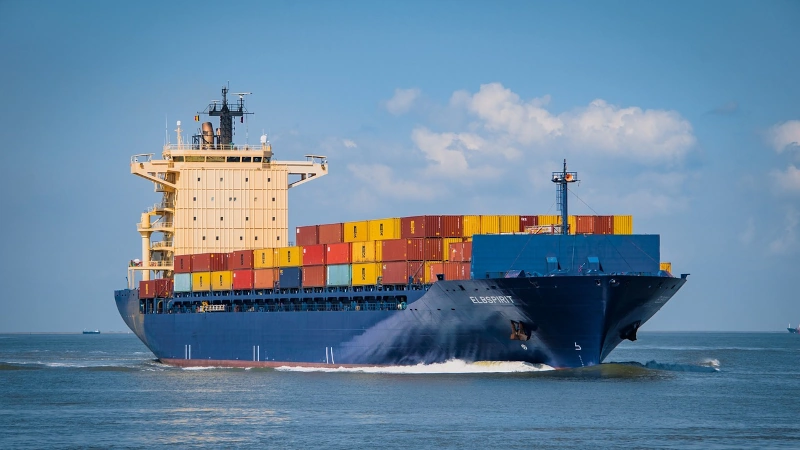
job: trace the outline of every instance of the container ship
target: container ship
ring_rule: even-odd
[[[193,117],[199,123],[201,115],[220,118],[218,128],[205,121],[186,143],[178,121],[177,143],[164,145],[161,160],[148,153],[131,156],[131,173],[153,183],[162,200],[142,213],[137,228],[142,244],[142,257],[128,263],[128,288],[115,291],[115,302],[125,323],[162,363],[179,366],[267,367],[290,366],[368,366],[429,364],[455,359],[466,361],[519,361],[565,369],[599,364],[622,340],[636,340],[637,332],[685,283],[688,274],[673,277],[670,263],[660,262],[660,235],[633,235],[633,216],[572,216],[568,214],[568,186],[579,178],[564,167],[552,174],[560,215],[428,215],[300,226],[288,233],[288,191],[328,174],[328,162],[325,156],[307,155],[304,161],[277,160],[265,135],[256,146],[233,144],[234,119],[246,117],[245,93],[233,94],[224,86],[221,99]]]

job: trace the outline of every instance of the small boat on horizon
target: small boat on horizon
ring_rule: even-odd
[[[90,330],[84,329],[83,332],[83,334],[100,334],[100,331],[98,330]]]
[[[791,324],[789,324],[789,326],[787,329],[790,333],[795,334],[800,334],[800,324],[796,327],[798,328],[792,328]]]

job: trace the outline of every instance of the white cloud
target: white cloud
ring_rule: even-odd
[[[458,91],[453,94],[450,101],[451,106],[466,109],[480,119],[478,126],[486,131],[526,146],[566,146],[581,152],[593,152],[605,155],[633,158],[644,163],[674,162],[683,158],[696,143],[691,124],[675,111],[661,110],[644,110],[638,107],[620,107],[599,99],[592,101],[589,105],[556,115],[545,109],[550,100],[549,96],[524,101],[516,94],[499,83],[484,84],[474,96],[464,91]]]
[[[772,144],[775,149],[779,153],[787,149],[800,147],[800,120],[792,120],[773,126],[770,130],[768,134]]]
[[[420,89],[416,88],[404,89],[395,89],[394,96],[386,102],[385,106],[388,112],[395,115],[399,115],[408,112],[419,97],[421,93]]]
[[[775,170],[771,172],[771,179],[773,179],[776,187],[779,191],[794,193],[800,193],[800,170],[795,165],[790,164],[785,171]]]
[[[774,254],[791,254],[795,252],[798,246],[797,235],[798,224],[800,224],[800,213],[793,207],[789,207],[784,220],[784,227],[780,235],[771,242],[769,246],[770,252]]]
[[[475,133],[435,133],[423,127],[413,129],[411,139],[424,154],[427,159],[435,163],[427,169],[431,175],[443,176],[450,178],[460,178],[464,181],[468,181],[468,178],[486,178],[499,175],[502,171],[487,164],[486,157],[482,157],[480,167],[470,167],[468,160],[474,154],[494,151],[494,147],[489,147],[484,139]],[[516,157],[515,149],[499,149],[498,153],[510,158]]]
[[[357,144],[352,140],[348,139],[344,139],[342,142],[343,145],[347,148],[357,148]]]
[[[379,198],[390,198],[408,200],[429,200],[436,197],[437,191],[431,183],[417,183],[407,177],[397,180],[391,167],[381,164],[351,164],[346,166],[356,180],[363,182],[366,195],[375,195]]]

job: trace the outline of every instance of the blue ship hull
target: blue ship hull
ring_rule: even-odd
[[[115,291],[116,304],[125,322],[162,362],[185,366],[212,365],[235,366],[324,365],[405,365],[443,362],[453,358],[468,361],[522,361],[562,368],[597,365],[624,339],[635,339],[637,329],[658,311],[685,283],[686,279],[660,276],[614,275],[583,275],[440,281],[419,290],[358,292],[343,293],[284,293],[258,294],[252,291],[219,293],[211,296],[165,299],[172,307],[139,301],[137,289]],[[370,311],[366,302],[356,310],[326,311],[244,311],[248,304],[294,305],[366,298],[364,294],[391,294],[390,308]],[[181,312],[173,306],[202,301],[243,305],[240,312]],[[396,309],[394,301],[405,301],[404,309]]]

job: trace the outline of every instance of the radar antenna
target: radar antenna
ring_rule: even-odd
[[[220,131],[217,137],[217,144],[222,148],[228,148],[232,145],[233,129],[233,117],[241,117],[243,123],[243,117],[251,113],[247,111],[244,105],[244,96],[252,93],[236,93],[239,97],[238,101],[232,105],[228,104],[227,96],[229,91],[228,86],[222,86],[222,101],[215,100],[210,103],[204,111],[201,111],[197,114],[206,114],[213,117],[219,117],[220,123],[219,127]]]

